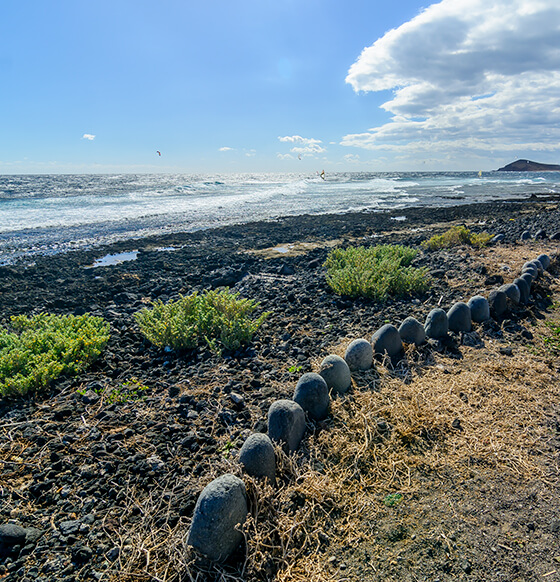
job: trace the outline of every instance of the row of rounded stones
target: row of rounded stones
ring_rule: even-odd
[[[406,318],[399,327],[387,324],[374,333],[370,342],[364,339],[356,339],[350,343],[343,358],[337,355],[328,355],[321,364],[319,373],[306,373],[298,381],[292,399],[276,400],[268,411],[268,434],[255,433],[248,437],[240,450],[239,462],[247,474],[257,478],[267,478],[271,483],[275,481],[276,467],[274,443],[278,443],[288,455],[298,449],[306,430],[306,416],[315,421],[324,420],[328,414],[330,403],[329,391],[342,395],[351,387],[351,372],[372,368],[374,355],[398,356],[403,351],[403,342],[420,346],[427,338],[440,339],[449,332],[470,332],[473,322],[483,322],[493,316],[499,316],[512,305],[524,304],[528,301],[531,284],[551,264],[548,255],[541,255],[536,260],[524,263],[521,276],[513,282],[491,292],[488,299],[477,295],[466,303],[458,302],[446,313],[443,309],[432,309],[423,325],[413,317]],[[222,561],[229,557],[242,540],[243,534],[235,527],[245,521],[248,510],[244,481],[232,474],[226,474],[212,481],[201,493],[197,502],[187,542],[212,561]]]

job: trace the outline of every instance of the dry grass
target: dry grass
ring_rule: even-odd
[[[330,421],[310,434],[299,454],[289,457],[277,449],[277,482],[273,487],[244,476],[251,513],[243,528],[246,544],[233,566],[205,563],[185,545],[190,520],[182,518],[176,523],[169,519],[174,498],[186,490],[199,491],[214,478],[226,472],[240,473],[234,459],[224,457],[201,476],[173,476],[147,492],[126,486],[124,503],[104,516],[104,529],[121,552],[117,561],[107,567],[104,580],[126,582],[190,582],[223,581],[330,582],[341,578],[332,573],[327,557],[333,547],[358,544],[371,537],[371,519],[384,508],[383,497],[390,492],[416,493],[431,480],[452,474],[454,479],[468,479],[473,465],[515,474],[521,482],[537,479],[544,483],[558,479],[534,452],[543,449],[551,434],[549,421],[558,411],[560,396],[557,359],[544,340],[551,332],[545,321],[539,321],[531,331],[535,337],[532,346],[514,345],[514,358],[499,353],[501,344],[488,339],[483,347],[461,347],[461,358],[454,358],[422,349],[407,353],[408,365],[395,370],[382,364],[370,371],[353,375],[353,390],[346,396],[333,401]],[[530,250],[513,248],[511,255],[498,246],[490,256],[481,255],[481,261],[506,260],[514,271],[527,259],[551,248],[536,247]],[[6,471],[24,455],[23,444],[6,441],[2,452]],[[343,355],[346,344],[333,347],[332,352]],[[214,386],[210,382],[199,392],[209,394]],[[558,324],[560,313],[554,312],[548,316]],[[20,466],[11,477],[22,478]],[[558,298],[558,287],[552,286],[551,293]]]
[[[272,487],[244,476],[252,513],[243,528],[247,549],[235,567],[203,563],[185,546],[186,522],[169,529],[164,518],[169,509],[169,498],[153,494],[139,509],[132,490],[120,525],[115,528],[115,542],[123,549],[114,580],[187,580],[192,582],[258,580],[329,582],[334,579],[325,555],[328,546],[355,544],[368,538],[368,524],[363,515],[374,516],[388,492],[414,493],[424,488],[426,477],[452,472],[456,478],[467,479],[473,464],[516,473],[520,480],[539,479],[545,482],[550,478],[538,457],[530,454],[549,438],[547,418],[560,399],[557,372],[550,359],[518,345],[515,358],[499,354],[499,344],[489,344],[483,349],[462,347],[462,360],[436,354],[432,360],[422,360],[403,371],[379,366],[376,371],[362,373],[352,394],[333,402],[329,426],[310,435],[302,452],[289,458],[277,449],[279,481]],[[204,477],[204,484],[225,471],[238,472],[234,462],[224,461],[224,465]],[[141,510],[142,519],[132,531],[126,517]],[[461,428],[452,427],[457,418]],[[201,485],[182,483],[181,487]]]

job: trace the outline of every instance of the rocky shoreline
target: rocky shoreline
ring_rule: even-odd
[[[504,235],[501,245],[534,245],[538,231],[546,245],[560,229],[560,213],[554,200],[536,200],[470,205],[441,209],[408,209],[396,212],[295,217],[198,232],[124,242],[102,248],[34,259],[34,263],[0,267],[0,319],[4,322],[17,313],[89,313],[104,317],[111,325],[111,341],[100,358],[84,375],[55,381],[48,392],[34,398],[0,401],[2,490],[0,511],[1,577],[16,581],[66,581],[119,579],[125,548],[133,546],[132,533],[150,508],[155,527],[187,528],[199,493],[212,478],[228,470],[249,433],[266,431],[266,415],[272,401],[291,397],[299,375],[315,370],[330,348],[351,338],[368,337],[387,321],[399,322],[411,315],[422,321],[433,306],[448,308],[455,302],[508,279],[509,272],[479,264],[472,255],[452,250],[422,253],[415,264],[429,268],[434,282],[426,295],[382,304],[336,297],[326,285],[322,266],[330,248],[337,244],[401,243],[413,246],[459,222],[474,230]],[[224,285],[259,303],[271,316],[248,348],[219,356],[206,349],[179,353],[150,346],[142,337],[131,316],[149,303]],[[526,344],[530,339],[523,312],[509,318],[510,340]],[[103,267],[90,268],[100,256],[137,251],[137,259]],[[536,309],[546,309],[548,300],[545,293],[533,299]],[[504,334],[501,322],[485,331],[491,334]],[[520,242],[524,233],[531,233],[529,241]]]

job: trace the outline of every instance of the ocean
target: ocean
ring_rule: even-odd
[[[438,207],[488,201],[502,201],[537,194],[560,194],[560,172],[526,173],[490,172],[480,175],[476,172],[404,173],[327,173],[324,180],[318,175],[293,174],[155,175],[138,174],[104,175],[0,175],[0,264],[9,264],[22,258],[29,260],[36,254],[45,255],[130,239],[132,251],[134,239],[150,235],[192,231],[233,224],[304,214],[344,213],[354,211],[402,210],[404,221],[407,207]]]

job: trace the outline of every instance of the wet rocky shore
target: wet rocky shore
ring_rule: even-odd
[[[134,533],[149,511],[155,527],[188,526],[197,497],[205,484],[229,467],[248,434],[266,431],[266,414],[271,403],[278,398],[290,398],[299,375],[315,369],[332,347],[352,338],[367,337],[387,321],[397,324],[411,315],[422,321],[433,306],[447,309],[455,302],[509,278],[502,269],[482,266],[468,255],[454,249],[419,253],[414,265],[428,267],[433,281],[427,294],[380,304],[367,300],[352,300],[334,295],[326,283],[323,264],[332,245],[396,243],[413,246],[459,222],[476,231],[503,235],[502,245],[531,245],[537,239],[551,242],[560,231],[560,213],[554,200],[539,198],[437,209],[405,209],[390,213],[364,212],[340,215],[302,216],[204,231],[123,242],[106,247],[46,257],[34,257],[32,262],[0,267],[0,322],[6,323],[11,315],[47,312],[99,315],[111,323],[111,338],[105,351],[89,370],[77,377],[57,379],[45,393],[29,398],[0,400],[0,578],[21,582],[109,580],[119,568],[125,549],[135,546]],[[176,352],[151,346],[141,335],[132,315],[158,298],[164,302],[189,293],[225,286],[260,303],[259,310],[271,314],[250,345],[235,352],[218,355],[207,349]],[[526,324],[527,312],[509,315],[507,327],[512,341],[530,342]],[[97,258],[135,251],[134,260],[93,268]],[[504,334],[503,321],[486,328],[486,333]],[[532,299],[537,309],[546,307],[545,293]]]

